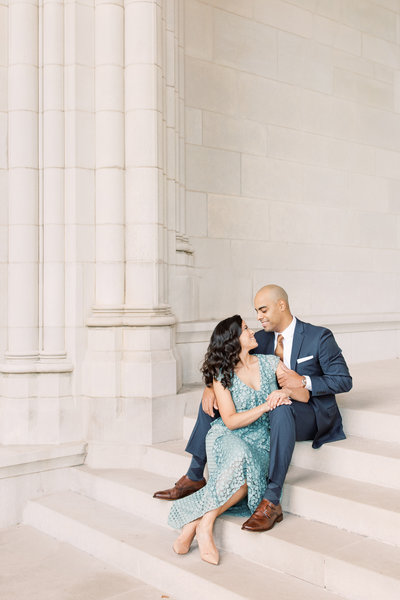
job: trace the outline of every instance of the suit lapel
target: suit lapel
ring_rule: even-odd
[[[303,341],[304,337],[304,322],[297,320],[296,326],[295,328],[292,347],[291,358],[291,369],[296,371],[297,359],[299,355]]]

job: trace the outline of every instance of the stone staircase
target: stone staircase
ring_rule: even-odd
[[[176,533],[165,525],[171,504],[151,498],[154,491],[168,486],[187,470],[189,458],[184,452],[185,440],[171,441],[145,448],[138,456],[134,469],[93,469],[86,465],[70,468],[69,489],[28,502],[24,514],[24,522],[61,541],[72,545],[179,600],[271,599],[302,600],[345,598],[356,600],[398,600],[400,596],[400,408],[398,401],[399,360],[352,368],[355,384],[353,391],[339,399],[348,439],[313,451],[309,442],[297,444],[283,494],[284,521],[269,532],[259,534],[241,531],[242,519],[226,516],[218,519],[215,532],[217,545],[221,550],[221,563],[217,568],[201,561],[196,544],[187,556],[175,556],[171,548]],[[184,438],[192,431],[200,390],[193,390],[184,421]]]

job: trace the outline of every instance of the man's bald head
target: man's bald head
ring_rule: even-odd
[[[280,300],[284,301],[289,310],[289,301],[287,292],[280,286],[273,284],[268,285],[264,286],[256,293],[256,297],[261,296],[267,295],[272,301],[277,302]]]
[[[269,284],[261,288],[257,293],[254,301],[255,309],[257,313],[257,317],[265,331],[274,331],[281,332],[289,325],[293,318],[290,311],[288,296],[285,290],[280,286],[273,284]]]

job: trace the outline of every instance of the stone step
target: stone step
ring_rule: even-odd
[[[283,491],[282,504],[285,510],[294,514],[319,521],[391,544],[400,545],[400,491],[382,486],[298,467],[290,466]],[[181,440],[159,444],[149,447],[142,468],[171,478],[170,485],[186,472],[189,464],[190,456],[184,452],[185,442]]]
[[[202,562],[195,544],[191,552],[184,556],[175,556],[171,548],[176,532],[73,492],[64,492],[29,502],[26,508],[24,519],[26,523],[61,541],[69,543],[99,559],[159,589],[167,590],[179,600],[205,600],[247,600],[266,598],[269,590],[277,598],[295,600],[339,600],[340,596],[327,590],[248,561],[230,552],[222,551],[220,565],[216,567]]]
[[[400,489],[400,443],[389,442],[372,439],[368,439],[364,437],[348,436],[346,440],[326,444],[317,450],[312,449],[311,442],[297,442],[295,448],[292,459],[292,464],[301,467],[325,472],[354,479],[360,481],[371,482],[371,473],[374,473],[374,484]],[[195,423],[195,417],[184,417],[184,440],[188,439]]]
[[[174,600],[172,596],[122,572],[119,568],[113,568],[70,545],[59,541],[27,525],[23,525],[0,530],[0,562],[1,566],[0,593],[1,600],[156,600],[167,599]]]
[[[322,588],[326,585],[331,590],[345,597],[354,598],[354,589],[365,600],[383,596],[388,599],[397,600],[400,583],[400,549],[344,530],[286,513],[283,522],[268,533],[256,534],[242,531],[240,527],[244,519],[225,515],[216,522],[215,535],[217,546],[227,550],[232,549],[245,559],[307,581]],[[93,470],[86,467],[79,467],[73,470],[73,485],[75,490],[102,502],[165,526],[172,503],[151,498],[154,490],[167,487],[171,484],[169,478],[139,470]]]

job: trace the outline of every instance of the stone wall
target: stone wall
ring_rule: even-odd
[[[276,282],[288,289],[295,314],[344,330],[351,334],[341,339],[349,359],[354,361],[399,356],[400,242],[400,6],[398,0],[256,0],[252,1],[186,0],[185,5],[185,77],[187,189],[187,227],[195,252],[194,257],[199,289],[199,320],[210,321],[236,312],[251,317],[253,293],[265,283]],[[181,331],[182,344],[189,333]],[[373,348],[366,349],[366,339]]]

